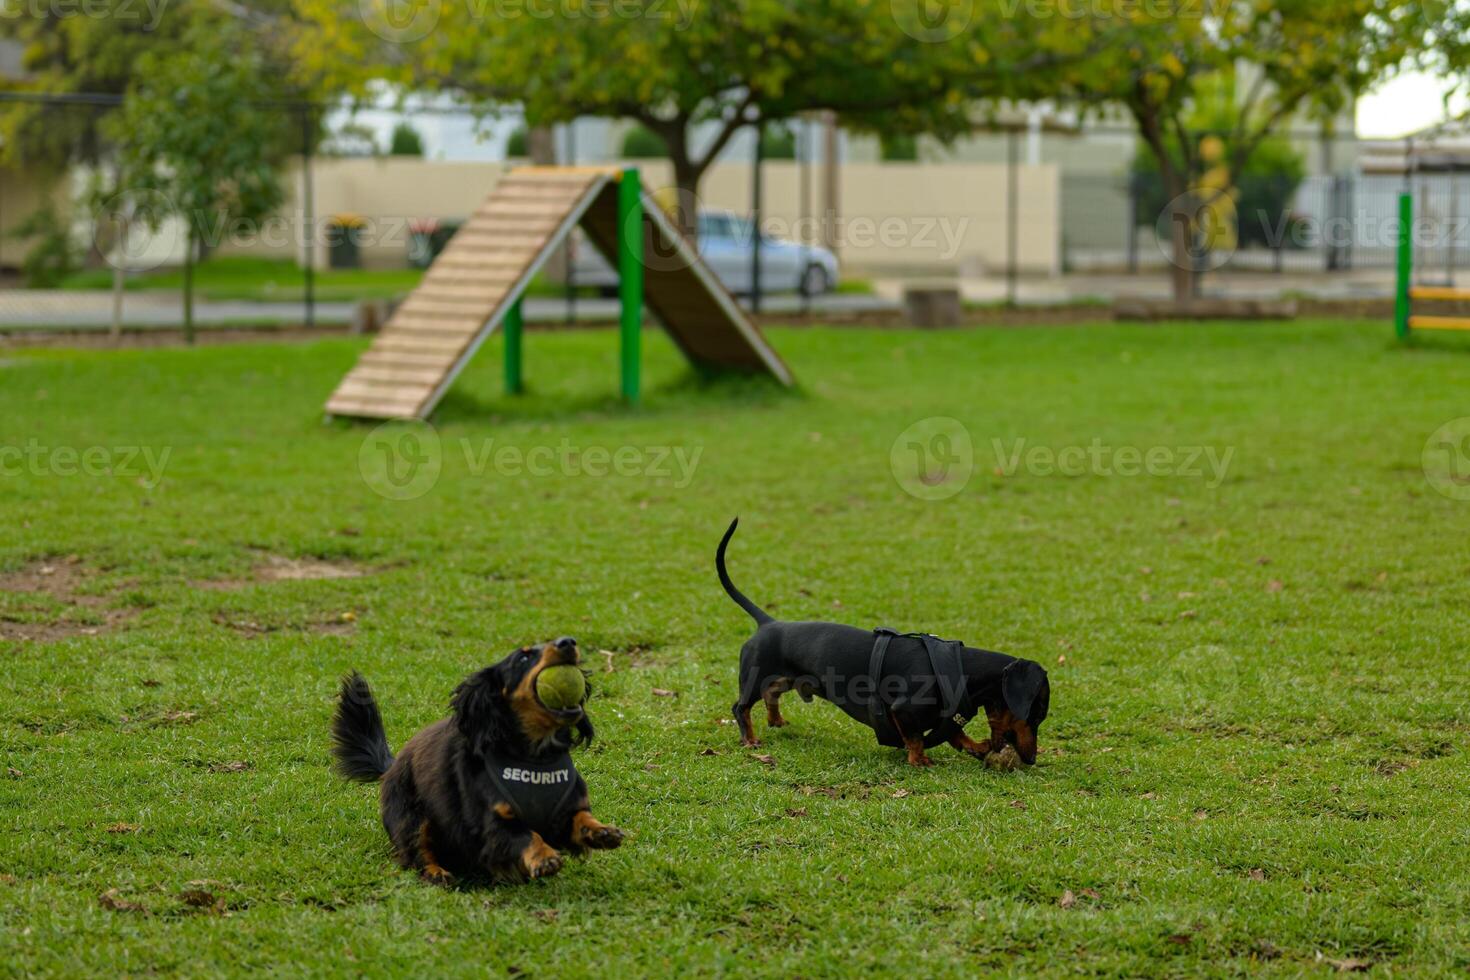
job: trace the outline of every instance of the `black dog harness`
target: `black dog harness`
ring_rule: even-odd
[[[530,762],[522,760],[510,761],[490,757],[486,759],[492,781],[523,823],[544,836],[556,830],[552,825],[567,798],[579,783],[579,775],[567,751],[548,760]]]
[[[930,634],[918,633],[901,634],[889,628],[881,627],[874,630],[875,640],[869,663],[868,675],[874,686],[872,698],[868,702],[870,721],[881,744],[896,747],[903,746],[903,738],[893,720],[893,711],[932,703],[940,722],[923,735],[923,746],[929,748],[944,743],[959,734],[978,710],[970,701],[962,661],[963,642],[942,640]],[[884,662],[890,642],[895,636],[921,640],[930,661],[930,672],[921,688],[889,703],[883,695]]]

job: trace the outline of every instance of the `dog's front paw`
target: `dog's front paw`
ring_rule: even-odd
[[[559,853],[553,851],[548,854],[527,861],[525,869],[528,876],[533,879],[549,877],[558,873],[562,869],[563,860]]]
[[[621,829],[610,825],[602,825],[587,832],[584,838],[584,843],[586,847],[594,849],[613,849],[619,847],[624,840],[625,834]]]
[[[443,887],[450,887],[453,883],[454,879],[452,874],[438,865],[431,865],[422,869],[420,873],[422,879],[427,883]]]
[[[563,860],[560,854],[537,835],[533,834],[533,841],[521,855],[522,869],[530,879],[550,877],[561,870]]]

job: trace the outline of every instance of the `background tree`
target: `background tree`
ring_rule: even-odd
[[[357,18],[357,0],[298,0],[304,17],[313,24],[298,49],[335,82],[367,94],[373,80],[386,79],[408,89],[437,89],[479,106],[521,104],[531,126],[539,127],[587,115],[631,119],[657,136],[671,165],[680,227],[693,236],[693,205],[703,175],[741,127],[824,109],[837,111],[849,127],[953,137],[971,129],[975,98],[1003,93],[1018,77],[1037,72],[1046,59],[1079,48],[1077,36],[1062,17],[1034,23],[1018,13],[1015,0],[923,0],[928,18],[894,16],[905,4],[827,0],[734,0],[685,6],[654,0],[628,0],[603,17],[581,7],[544,16],[490,17],[476,4],[436,4],[437,23],[396,28],[386,14]]]
[[[1272,0],[1268,3],[1238,0],[1202,4],[1197,0],[1157,0],[1150,4],[1115,6],[1108,15],[1076,20],[1074,31],[1091,37],[1091,56],[1062,68],[1033,87],[1035,95],[1062,98],[1092,109],[1124,108],[1155,158],[1168,201],[1174,297],[1182,303],[1193,294],[1196,274],[1192,244],[1196,215],[1211,208],[1209,196],[1229,191],[1193,192],[1207,166],[1200,152],[1203,137],[1217,134],[1201,130],[1196,109],[1209,87],[1229,78],[1234,83],[1234,123],[1222,138],[1227,151],[1219,165],[1232,188],[1264,140],[1295,119],[1330,119],[1351,106],[1352,100],[1426,46],[1437,0]]]
[[[260,222],[277,209],[283,197],[277,168],[293,147],[282,137],[277,110],[261,103],[270,93],[263,81],[263,65],[235,44],[232,29],[189,38],[191,42],[175,53],[146,53],[121,111],[109,121],[118,144],[120,184],[126,194],[147,202],[146,222],[156,230],[163,220],[174,218],[182,222],[186,239],[184,262],[184,326],[186,341],[194,342],[192,269],[202,244],[216,244],[233,222]]]

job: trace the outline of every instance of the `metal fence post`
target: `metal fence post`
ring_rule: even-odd
[[[309,329],[315,326],[315,278],[314,274],[315,232],[314,203],[312,167],[312,110],[308,105],[301,108],[301,120],[303,172],[303,219],[305,239],[304,248],[305,265],[304,280],[305,325]]]
[[[756,129],[752,171],[751,204],[752,247],[751,262],[751,308],[753,313],[760,314],[762,295],[761,268],[761,222],[763,198],[762,171],[764,144],[763,137],[765,118],[761,117],[756,120]]]
[[[639,384],[643,286],[643,213],[640,176],[637,168],[627,168],[620,175],[618,191],[618,262],[620,306],[620,339],[621,389],[623,398],[630,404],[636,404],[639,398]]]
[[[1007,242],[1006,293],[1006,305],[1015,306],[1018,298],[1019,224],[1019,197],[1018,128],[1012,126],[1008,133],[1008,146]]]
[[[1395,333],[1400,338],[1406,338],[1409,332],[1410,304],[1410,285],[1412,274],[1412,244],[1413,198],[1411,193],[1405,192],[1399,197],[1399,235],[1397,261],[1397,279],[1395,313]]]

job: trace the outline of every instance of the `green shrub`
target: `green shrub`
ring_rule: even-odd
[[[635,160],[644,159],[660,159],[667,155],[667,148],[662,138],[652,131],[642,126],[636,126],[627,132],[623,140],[621,156],[625,159]]]
[[[528,129],[523,125],[513,130],[507,138],[504,151],[507,159],[525,158],[529,157],[529,140]]]
[[[52,204],[48,204],[33,212],[16,226],[10,236],[19,239],[35,239],[22,260],[22,270],[27,286],[31,288],[55,288],[68,276],[79,268],[81,260],[80,253],[72,239],[68,224]]]
[[[423,148],[421,136],[411,124],[401,121],[395,126],[391,136],[389,154],[393,156],[423,157]]]

